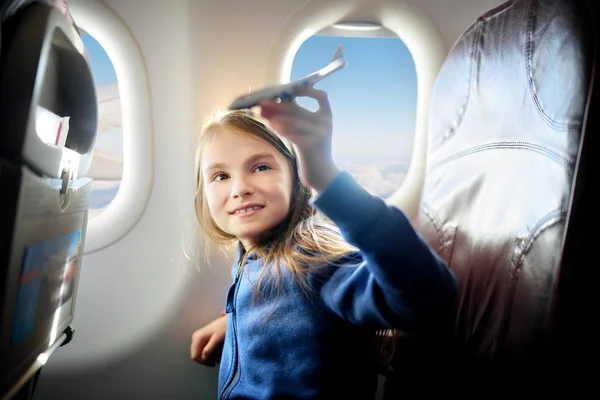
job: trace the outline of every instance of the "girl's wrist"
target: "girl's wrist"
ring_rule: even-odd
[[[312,168],[314,168],[314,176],[312,176],[309,183],[312,189],[319,193],[326,189],[333,180],[340,172],[336,165],[331,160],[331,162],[320,164],[322,165],[313,165]]]

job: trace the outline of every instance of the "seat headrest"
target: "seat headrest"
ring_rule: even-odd
[[[544,353],[550,317],[558,276],[562,240],[592,72],[593,46],[592,24],[587,0],[518,0],[508,2],[480,17],[456,42],[440,72],[432,95],[427,171],[419,223],[423,235],[444,258],[458,277],[461,292],[455,332],[462,354],[482,362],[529,360]]]
[[[525,0],[510,1],[480,17],[461,37],[450,52],[438,76],[432,100],[429,152],[430,157],[445,148],[460,146],[466,147],[493,142],[525,142],[557,151],[556,157],[566,157],[565,161],[572,160],[578,139],[578,132],[581,127],[590,79],[591,29],[585,14],[584,1]]]

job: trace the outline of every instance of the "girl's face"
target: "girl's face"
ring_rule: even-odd
[[[211,215],[218,227],[225,232],[237,237],[246,248],[285,219],[289,213],[293,181],[293,176],[290,164],[283,155],[270,145],[248,134],[236,132],[221,127],[204,150],[201,168],[204,181],[204,191]]]

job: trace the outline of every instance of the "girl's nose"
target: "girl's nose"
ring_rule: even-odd
[[[246,197],[254,193],[254,187],[251,185],[250,180],[245,177],[238,177],[234,179],[231,191],[231,197],[234,198],[242,197]]]

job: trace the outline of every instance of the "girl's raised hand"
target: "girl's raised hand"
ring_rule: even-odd
[[[277,103],[273,101],[264,101],[260,103],[261,109],[261,115],[277,133],[291,141],[297,149],[299,158],[298,173],[303,184],[314,189],[318,192],[325,188],[339,172],[333,161],[331,150],[332,146],[332,114],[326,92],[309,87],[297,95],[314,98],[319,103],[319,109],[314,112],[309,111],[298,105],[295,101]]]

